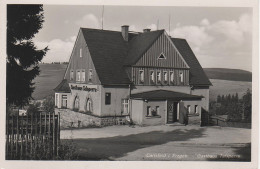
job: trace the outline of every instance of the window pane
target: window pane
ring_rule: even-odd
[[[162,73],[164,74],[164,80],[166,83],[168,79],[167,76],[167,72]]]
[[[142,83],[144,82],[144,71],[143,70],[139,70],[139,82]]]
[[[72,69],[70,72],[70,80],[73,80],[74,77],[72,76],[74,76],[73,71]]]
[[[81,81],[84,82],[85,82],[85,70],[82,70],[81,75]]]
[[[170,82],[173,82],[174,80],[174,73],[172,72],[170,72]]]
[[[77,70],[77,76],[76,80],[79,81],[80,81],[80,72],[81,71]]]
[[[106,93],[105,96],[105,103],[106,105],[110,105],[111,103],[111,93]]]

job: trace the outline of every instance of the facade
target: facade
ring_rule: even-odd
[[[80,28],[63,80],[55,89],[55,104],[58,111],[64,111],[68,114],[80,113],[88,115],[88,118],[97,120],[100,125],[110,125],[130,118],[135,124],[144,125],[148,125],[165,124],[177,122],[186,123],[183,118],[187,113],[192,116],[200,117],[202,109],[208,110],[209,102],[209,87],[211,83],[207,77],[191,49],[185,39],[179,39],[168,36],[165,30],[150,31],[150,29],[145,29],[143,33],[128,32],[128,26],[122,26],[121,32],[114,31]]]

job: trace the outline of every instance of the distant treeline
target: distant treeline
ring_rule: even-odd
[[[229,95],[221,95],[223,96],[218,95],[217,100],[218,101],[211,102],[210,105],[210,110],[211,114],[216,115],[228,115],[229,120],[232,121],[242,121],[251,122],[252,108],[252,94],[250,90],[248,89],[241,99],[239,99],[238,94],[233,95],[227,94]]]
[[[238,81],[244,81],[251,82],[252,80],[252,73],[248,71],[238,69],[234,69],[216,68],[204,68],[204,70],[209,79],[219,79],[223,80]]]
[[[42,62],[42,64],[68,64],[70,62],[56,62],[46,63]]]

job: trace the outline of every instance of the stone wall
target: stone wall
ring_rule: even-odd
[[[61,129],[72,128],[80,128],[95,127],[99,127],[115,125],[123,125],[127,123],[126,116],[108,117],[99,117],[82,113],[73,111],[69,109],[55,109],[55,112],[58,113],[59,111],[60,115],[60,125]]]

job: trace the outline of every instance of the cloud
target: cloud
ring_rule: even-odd
[[[222,67],[226,65],[233,65],[233,68],[240,67],[249,70],[251,69],[252,49],[251,50],[252,40],[252,15],[245,13],[240,16],[237,20],[221,20],[211,23],[207,18],[203,19],[196,25],[191,25],[179,26],[174,29],[171,33],[174,37],[181,38],[185,38],[188,42],[199,60],[204,67],[214,67],[218,66]],[[221,65],[214,65],[218,62],[223,64]],[[233,63],[234,64],[225,64],[228,63]],[[226,59],[225,63],[222,62]]]
[[[78,26],[82,27],[93,28],[99,29],[101,26],[101,20],[98,19],[94,14],[90,13],[91,14],[88,14],[84,16],[80,19],[75,22]]]
[[[44,48],[44,47],[48,46],[49,50],[44,58],[43,58],[42,62],[68,62],[71,53],[75,42],[76,37],[74,36],[69,38],[64,41],[60,39],[54,39],[48,42],[35,42],[36,46],[40,49]]]
[[[149,25],[146,27],[152,30],[157,30],[157,25],[155,24],[150,24],[152,25]]]
[[[130,25],[129,27],[129,31],[139,32],[137,31],[139,31],[137,27],[134,25]]]

